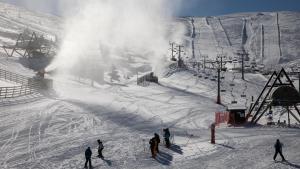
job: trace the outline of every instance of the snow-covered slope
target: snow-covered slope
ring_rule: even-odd
[[[196,35],[197,33],[196,39],[199,43],[196,44],[196,48],[199,49],[202,55],[216,55],[216,49],[218,45],[223,48],[224,52],[231,56],[233,56],[242,45],[242,36],[244,36],[246,42],[244,46],[250,54],[250,58],[254,59],[259,63],[263,63],[269,67],[273,66],[279,63],[284,63],[295,60],[300,55],[300,50],[298,47],[300,44],[299,32],[300,28],[300,13],[296,12],[262,12],[260,13],[249,13],[233,14],[215,17],[195,17]],[[242,33],[244,25],[246,26],[245,34]]]
[[[248,128],[216,128],[216,145],[209,144],[210,132],[209,126],[214,120],[214,112],[219,111],[224,111],[226,107],[215,104],[216,96],[216,82],[210,80],[216,73],[211,71],[208,79],[200,78],[190,71],[181,71],[159,79],[160,84],[152,84],[147,87],[136,86],[134,78],[123,84],[108,84],[91,87],[74,78],[67,78],[53,77],[55,94],[50,94],[26,97],[19,99],[0,100],[0,168],[7,169],[32,168],[79,169],[83,167],[85,161],[84,156],[85,149],[90,146],[93,152],[92,162],[95,169],[100,168],[135,169],[148,168],[176,168],[180,169],[211,168],[236,168],[245,169],[261,168],[272,169],[299,168],[300,162],[299,129],[258,127]],[[242,104],[249,105],[251,96],[257,96],[266,80],[264,76],[257,74],[246,74],[246,81],[240,80],[240,73],[227,72],[221,86],[226,91],[222,96],[222,103],[227,104],[234,100]],[[195,25],[200,27],[199,50],[215,53],[215,44],[231,45],[238,43],[238,39],[229,38],[234,35],[230,30],[226,30],[226,24],[222,23],[216,19],[209,21],[196,19]],[[173,145],[170,149],[165,148],[161,137],[160,153],[156,160],[150,158],[149,141],[155,131],[161,135],[164,127],[169,127],[171,132]],[[33,72],[23,67],[18,62],[16,58],[7,58],[0,55],[0,67],[7,70],[28,76],[32,76]],[[272,161],[274,141],[278,138],[284,143],[283,153],[289,161],[276,163]],[[8,22],[2,20],[5,26],[0,25],[0,29],[7,27],[11,30],[23,30],[18,22]],[[97,158],[97,139],[101,139],[104,144],[104,160]],[[41,28],[30,21],[20,19],[23,24],[29,22],[32,27],[46,32],[50,30],[57,31],[50,25]],[[14,14],[18,8],[8,5]],[[240,98],[243,93],[247,94],[247,98]],[[204,43],[211,44],[206,47],[200,45]],[[2,82],[0,86],[6,86],[9,84]],[[187,42],[190,38],[186,37],[183,41]],[[14,16],[8,15],[4,18],[10,18]],[[32,15],[40,15],[28,12]],[[184,19],[184,25],[188,25]],[[218,39],[212,39],[217,35]],[[229,85],[235,83],[234,87]]]

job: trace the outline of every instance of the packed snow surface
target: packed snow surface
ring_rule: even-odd
[[[286,128],[258,126],[252,127],[221,127],[216,129],[216,145],[210,144],[210,125],[214,120],[215,112],[226,110],[225,106],[215,104],[217,87],[216,82],[210,80],[217,72],[209,71],[205,72],[209,79],[200,78],[190,71],[179,71],[159,79],[160,84],[151,84],[147,87],[137,86],[133,79],[117,84],[107,83],[93,87],[78,78],[68,77],[49,77],[54,79],[54,91],[37,95],[32,95],[14,99],[0,100],[0,168],[7,169],[15,169],[26,168],[42,169],[46,168],[53,169],[82,169],[85,161],[84,152],[89,145],[93,152],[92,165],[96,168],[140,169],[145,168],[172,168],[185,169],[206,168],[221,169],[225,168],[250,169],[258,168],[273,169],[300,168],[300,150],[299,143],[300,133],[298,128]],[[240,15],[235,15],[216,18],[195,18],[196,31],[200,33],[198,37],[199,45],[195,48],[212,55],[216,44],[229,47],[226,50],[229,54],[239,41],[241,29],[233,30],[227,28],[234,22],[241,28],[242,23],[233,21]],[[51,16],[39,15],[7,5],[0,3],[0,19],[1,25],[0,34],[12,35],[11,39],[28,24],[33,30],[55,34],[59,29],[52,27],[53,23],[60,23],[59,19]],[[222,103],[226,105],[234,100],[243,105],[249,106],[251,96],[257,97],[268,77],[257,74],[246,74],[246,80],[242,82],[240,73],[228,72],[221,75],[225,77],[221,84],[221,88],[227,90],[222,95]],[[161,142],[160,152],[157,158],[152,160],[149,148],[149,140],[155,132],[160,134],[162,140],[162,128],[170,127],[173,145],[169,150]],[[7,58],[2,51],[0,58],[0,68],[30,77],[34,75],[33,71],[24,68],[16,58]],[[288,162],[273,162],[274,144],[277,138],[284,143],[283,152]],[[279,18],[280,24],[286,26],[280,29],[288,32],[288,22],[299,22],[298,14],[280,13]],[[261,14],[242,14],[241,17],[254,20],[252,26],[257,29],[257,37],[259,37],[259,24],[255,20],[263,18]],[[104,146],[104,160],[97,158],[97,139],[102,139]],[[282,49],[283,53],[289,53],[287,60],[292,60],[299,50],[291,44],[291,50]],[[264,13],[271,24],[270,29],[274,29],[276,14]],[[269,44],[267,39],[265,48],[269,49],[278,42],[275,37]],[[1,44],[10,43],[6,36],[1,36],[0,40]],[[270,64],[277,62],[279,57],[274,60],[270,59],[270,55],[266,55]],[[251,51],[255,49],[250,40],[246,43]],[[249,36],[255,39],[254,33],[250,29]],[[287,34],[282,36],[287,40],[291,36]],[[240,97],[244,92],[248,96],[245,98]],[[292,30],[298,30],[296,23]],[[207,48],[201,45],[207,41]],[[274,53],[280,51],[278,45]],[[182,21],[185,25],[189,21]],[[7,85],[0,82],[0,86]],[[234,88],[229,84],[234,83]],[[297,44],[298,40],[292,40]]]

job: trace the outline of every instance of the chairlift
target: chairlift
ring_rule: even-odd
[[[226,92],[226,90],[225,89],[221,89],[221,92]]]
[[[262,69],[263,68],[266,66],[264,64],[260,64],[258,65],[257,66],[257,67]]]
[[[245,98],[247,96],[244,94],[240,96],[243,98]]]
[[[222,68],[221,71],[227,71],[227,68]]]
[[[232,101],[231,104],[237,104],[237,101]]]
[[[256,67],[255,68],[254,66],[253,71],[257,72],[261,71]]]

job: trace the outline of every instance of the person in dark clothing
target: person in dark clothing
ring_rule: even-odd
[[[274,146],[275,150],[275,153],[273,158],[275,161],[278,153],[279,153],[282,159],[282,161],[286,161],[282,153],[282,147],[283,145],[279,140],[278,138]]]
[[[169,128],[165,128],[167,129],[163,129],[165,142],[166,143],[166,147],[169,148],[171,144],[170,141],[170,133]]]
[[[85,152],[85,156],[86,160],[85,164],[85,168],[87,168],[87,164],[89,161],[89,168],[92,168],[91,160],[92,152],[90,148],[91,147],[88,147]]]
[[[156,140],[154,136],[153,138],[151,138],[149,142],[150,146],[151,154],[152,154],[152,158],[155,158],[157,153],[156,151],[156,147],[155,147],[157,143],[156,144]]]
[[[104,148],[103,144],[101,140],[97,140],[98,144],[98,157],[100,158],[104,158],[102,154],[102,152]]]
[[[155,132],[154,137],[156,141],[156,145],[155,146],[157,153],[159,153],[159,149],[158,146],[159,148],[160,139],[159,135],[156,133]]]

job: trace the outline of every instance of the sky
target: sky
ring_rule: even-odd
[[[260,11],[258,12],[277,11],[300,11],[300,0],[167,0],[168,2],[165,8],[170,8],[174,9],[174,14],[178,16],[210,16],[227,14],[231,13],[246,12],[253,12]],[[23,6],[29,9],[38,11],[43,12],[51,13],[56,15],[60,15],[65,8],[60,8],[62,0],[0,0],[2,2],[7,2],[18,5]],[[174,3],[180,1],[182,1],[180,5]]]

